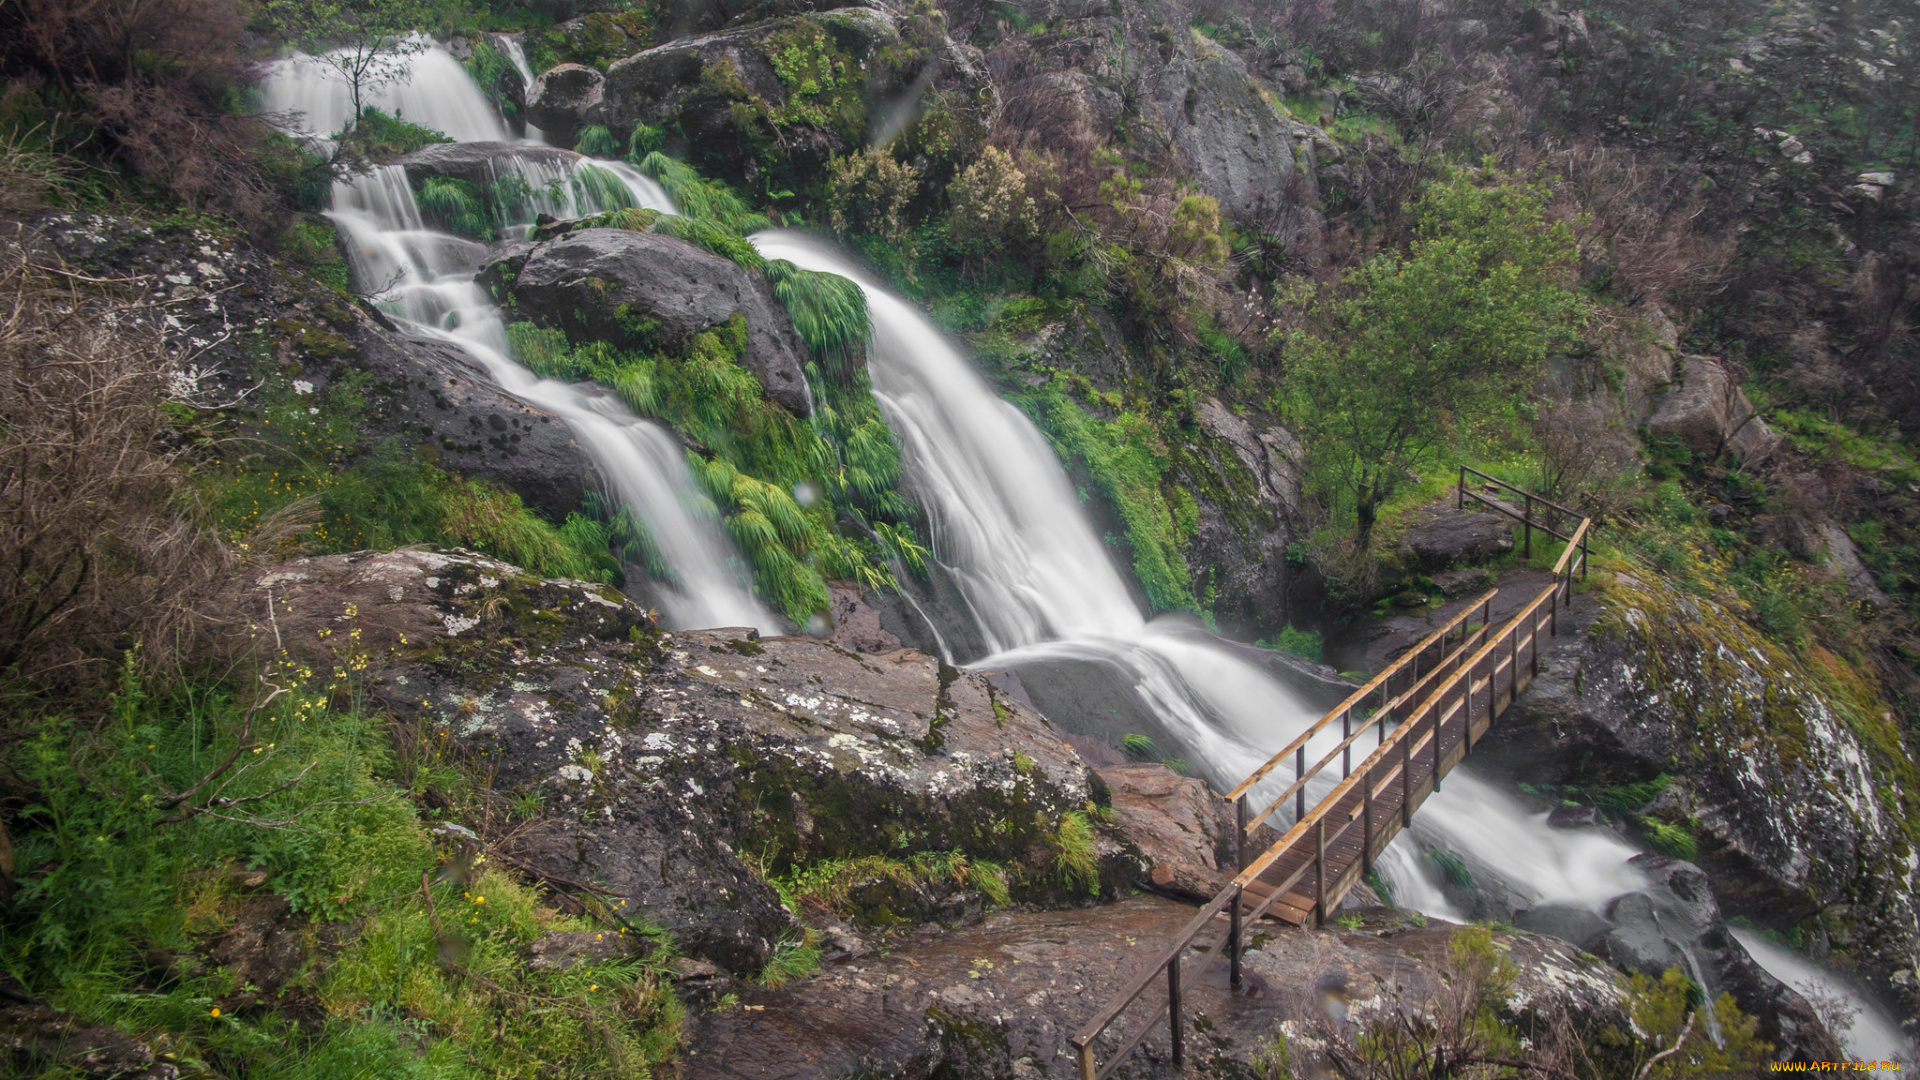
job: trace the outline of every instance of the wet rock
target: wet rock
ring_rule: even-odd
[[[195,356],[196,377],[187,395],[201,405],[243,400],[255,390],[263,356],[291,381],[295,396],[323,396],[346,380],[355,380],[364,403],[357,425],[363,448],[389,443],[456,473],[494,480],[558,523],[579,506],[586,484],[594,482],[592,461],[560,418],[503,392],[483,367],[446,340],[410,337],[374,308],[305,277],[287,273],[267,255],[227,237],[189,226],[149,226],[125,218],[65,213],[42,218],[38,242],[82,269],[112,277],[143,276],[164,300],[182,335],[208,343]],[[440,253],[462,252],[478,266],[481,246],[448,236]]]
[[[898,637],[882,628],[880,612],[866,602],[858,588],[846,583],[836,583],[829,586],[830,612],[834,627],[832,638],[834,642],[859,653],[884,653],[903,647]]]
[[[722,326],[737,314],[745,318],[747,335],[740,361],[760,380],[769,398],[799,417],[810,415],[813,403],[803,370],[805,350],[765,276],[675,237],[622,229],[583,229],[533,245],[517,245],[483,266],[478,281],[510,306],[514,316],[562,328],[578,340],[597,340],[642,347],[684,349],[697,334]]]
[[[180,1074],[173,1064],[157,1062],[150,1046],[109,1026],[90,1026],[65,1013],[44,1005],[15,1005],[0,1009],[0,1051],[23,1068],[31,1064],[59,1066],[61,1075],[74,1075],[105,1080],[177,1080]]]
[[[1915,988],[1894,979],[1920,959],[1920,917],[1914,909],[1915,878],[1904,828],[1875,793],[1888,785],[1874,764],[1874,755],[1797,660],[1717,603],[1623,571],[1607,586],[1605,609],[1576,605],[1541,654],[1540,675],[1474,750],[1482,761],[1538,783],[1619,784],[1670,773],[1679,780],[1663,797],[1662,816],[1687,822],[1720,909],[1782,931],[1818,915],[1817,925],[1875,989],[1907,1012],[1920,1007]],[[1741,1000],[1742,1007],[1757,1012],[1765,1003]]]
[[[1484,593],[1491,583],[1491,572],[1484,568],[1470,567],[1434,574],[1432,578],[1435,587],[1447,598],[1460,598]]]
[[[309,921],[303,916],[296,916],[285,896],[274,895],[251,899],[241,905],[231,926],[208,944],[207,954],[213,962],[232,970],[242,984],[250,987],[248,993],[260,997],[272,995],[299,974],[308,957],[301,940]]]
[[[1820,525],[1819,531],[1828,565],[1844,579],[1849,596],[1875,607],[1883,607],[1890,603],[1889,597],[1880,587],[1872,571],[1864,565],[1852,540],[1838,523],[1826,521]]]
[[[1291,136],[1283,118],[1258,95],[1244,62],[1236,54],[1198,36],[1187,37],[1169,57],[1153,82],[1154,106],[1200,190],[1218,200],[1224,214],[1276,233],[1289,208],[1286,186],[1296,170]]]
[[[1485,562],[1513,550],[1514,542],[1512,524],[1503,516],[1494,513],[1455,509],[1450,499],[1435,504],[1418,513],[1401,537],[1400,547],[1419,567],[1442,571],[1457,564]]]
[[[670,134],[672,144],[705,172],[741,182],[756,179],[770,157],[780,160],[794,176],[820,176],[831,156],[861,147],[868,134],[865,118],[842,118],[818,124],[797,121],[773,128],[770,111],[788,102],[788,91],[768,58],[769,40],[796,28],[823,31],[849,71],[880,70],[871,63],[881,50],[901,41],[891,16],[862,6],[801,16],[764,19],[740,27],[672,41],[610,64],[600,104],[581,115],[585,122],[605,125],[620,139],[644,122]],[[875,78],[864,88],[867,101],[889,100],[903,88]]]
[[[500,160],[512,158],[545,168],[564,168],[579,160],[581,156],[569,150],[526,143],[467,142],[436,144],[403,156],[397,163],[405,169],[409,182],[417,186],[429,178],[438,177],[458,179],[484,188],[500,175]]]
[[[652,9],[663,37],[675,38],[708,33],[754,21],[848,8],[873,8],[879,6],[871,0],[657,0]]]
[[[1275,423],[1256,424],[1231,412],[1215,399],[1203,399],[1197,411],[1201,429],[1231,456],[1226,461],[1197,446],[1192,468],[1208,472],[1207,483],[1194,485],[1202,501],[1200,525],[1184,552],[1191,566],[1211,569],[1205,585],[1216,597],[1215,614],[1227,632],[1256,630],[1288,610],[1287,591],[1292,575],[1286,549],[1295,537],[1294,522],[1300,507],[1300,445],[1293,435]]]
[[[1084,807],[1093,794],[1089,770],[1042,717],[1018,701],[994,695],[987,681],[906,649],[871,657],[808,638],[762,638],[747,629],[662,633],[629,600],[604,585],[531,578],[509,565],[466,552],[408,550],[300,559],[252,577],[248,602],[257,611],[271,589],[280,640],[297,653],[331,656],[330,644],[359,629],[371,694],[381,706],[446,733],[484,760],[500,789],[541,799],[546,815],[518,856],[561,879],[596,882],[618,894],[610,903],[643,913],[670,929],[685,950],[735,972],[756,971],[782,937],[797,931],[774,891],[735,852],[742,845],[777,867],[837,857],[956,850],[1009,867],[1021,900],[1044,903],[1085,900],[1093,889],[1051,873],[1061,816]],[[1094,848],[1105,893],[1131,880],[1135,861],[1123,841],[1100,832]],[[972,901],[948,890],[901,918],[967,920]]]
[[[1547,821],[1548,825],[1555,828],[1574,829],[1596,827],[1603,824],[1597,808],[1589,806],[1562,806],[1554,808],[1549,814]]]
[[[996,913],[978,927],[912,938],[884,956],[841,965],[777,991],[742,988],[742,1008],[705,1013],[692,1020],[682,1075],[691,1080],[779,1076],[799,1080],[833,1080],[847,1075],[976,1078],[1077,1076],[1069,1037],[1136,972],[1139,964],[1193,916],[1193,908],[1152,895],[1098,908],[1046,913]],[[1438,990],[1452,928],[1437,922],[1428,928],[1387,934],[1259,929],[1245,958],[1245,992],[1229,993],[1223,964],[1203,976],[1193,975],[1206,954],[1187,953],[1184,1007],[1195,1029],[1187,1044],[1201,1075],[1248,1076],[1248,1058],[1282,1023],[1301,1033],[1325,1020],[1325,997],[1335,994],[1354,1016],[1387,1009],[1420,1009]],[[1620,978],[1603,964],[1579,957],[1567,945],[1526,934],[1498,933],[1495,941],[1521,972],[1512,996],[1512,1022],[1524,1031],[1533,1016],[1564,1008],[1580,1024],[1625,1026]],[[1164,1027],[1148,1036],[1126,1076],[1169,1075]]]
[[[527,946],[528,966],[534,969],[564,971],[583,964],[599,963],[633,954],[636,943],[629,936],[613,931],[549,931]]]
[[[1730,446],[1744,460],[1758,460],[1770,454],[1779,441],[1715,358],[1685,355],[1680,361],[1680,380],[1658,403],[1646,426],[1652,434],[1675,437],[1697,452],[1714,457]]]
[[[595,68],[578,64],[561,64],[538,76],[529,90],[523,113],[528,121],[559,141],[571,143],[574,131],[587,111],[600,103],[606,78]]]
[[[1182,776],[1162,764],[1129,764],[1101,768],[1098,773],[1111,792],[1111,806],[1117,831],[1137,847],[1147,863],[1146,884],[1167,895],[1200,901],[1211,900],[1228,883],[1234,871],[1234,819],[1226,804],[1201,780]]]

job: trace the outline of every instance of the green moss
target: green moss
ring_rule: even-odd
[[[358,346],[348,340],[307,322],[295,319],[279,319],[272,324],[275,330],[286,337],[294,347],[307,356],[319,359],[330,359],[358,354]]]
[[[491,239],[494,233],[485,195],[481,188],[471,182],[449,177],[429,177],[421,185],[415,197],[425,218],[455,235],[477,240]]]
[[[859,144],[867,135],[867,113],[861,89],[864,77],[857,61],[840,48],[818,19],[803,16],[767,37],[762,50],[785,90],[785,101],[772,111],[773,122],[780,125],[803,124],[836,132],[850,144]]]
[[[1119,514],[1126,527],[1126,539],[1132,550],[1134,570],[1154,611],[1200,610],[1192,590],[1189,571],[1180,549],[1181,530],[1164,485],[1172,454],[1158,425],[1146,414],[1122,409],[1110,420],[1096,419],[1068,393],[1074,381],[1058,373],[1049,383],[1019,395],[1015,400],[1041,426],[1063,459],[1083,465]]]

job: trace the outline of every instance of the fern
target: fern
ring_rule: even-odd
[[[1442,849],[1434,848],[1427,851],[1426,856],[1429,863],[1441,872],[1448,882],[1462,889],[1471,889],[1475,886],[1472,874],[1462,859],[1455,853]]]
[[[589,125],[580,129],[575,140],[575,151],[587,157],[606,159],[615,157],[619,152],[618,144],[608,129],[601,125]]]
[[[417,203],[425,216],[455,235],[477,240],[491,238],[492,228],[485,201],[477,186],[466,181],[447,177],[430,177],[423,184],[417,195]]]

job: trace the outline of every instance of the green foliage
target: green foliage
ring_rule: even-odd
[[[346,293],[350,283],[347,265],[336,244],[336,229],[324,218],[302,216],[293,220],[279,239],[278,251],[290,260],[303,266],[317,279],[339,292]]]
[[[1154,611],[1200,610],[1180,546],[1191,536],[1191,522],[1181,522],[1162,486],[1172,458],[1166,441],[1156,422],[1145,413],[1120,409],[1112,419],[1096,419],[1067,393],[1068,377],[1058,375],[1047,384],[1027,391],[1014,400],[1041,425],[1063,460],[1081,463],[1124,520],[1135,572]]]
[[[1155,742],[1148,736],[1136,733],[1127,733],[1122,736],[1122,748],[1130,756],[1140,760],[1152,760],[1157,757],[1157,748]]]
[[[1259,646],[1283,652],[1314,662],[1322,661],[1324,654],[1324,633],[1318,630],[1303,630],[1288,624],[1273,638],[1259,642]]]
[[[651,154],[660,150],[665,142],[664,132],[659,127],[637,122],[630,134],[625,158],[631,163],[638,164],[643,161]]]
[[[688,241],[730,260],[749,270],[765,270],[767,262],[750,243],[738,232],[714,220],[676,215],[663,215],[654,225],[653,231]]]
[[[406,58],[427,48],[425,42],[415,34],[428,17],[429,8],[419,0],[264,0],[253,13],[258,25],[334,70],[347,87],[354,120],[349,122],[350,129],[366,121],[366,99],[380,88],[408,77]]]
[[[836,274],[799,269],[787,260],[775,259],[764,264],[776,294],[792,320],[797,333],[815,356],[844,373],[861,358],[872,331],[865,293],[856,282]]]
[[[1442,874],[1447,881],[1458,888],[1470,890],[1474,887],[1474,881],[1470,870],[1459,856],[1453,852],[1433,847],[1426,852],[1427,861]]]
[[[416,195],[418,205],[426,218],[453,234],[475,240],[486,240],[492,237],[492,224],[483,194],[478,187],[470,182],[451,177],[428,177]]]
[[[1052,837],[1055,852],[1052,867],[1061,884],[1069,888],[1083,887],[1091,894],[1097,895],[1099,890],[1099,864],[1094,842],[1094,830],[1087,813],[1083,811],[1072,811],[1063,815]]]
[[[441,133],[406,121],[370,106],[361,111],[359,122],[340,140],[340,154],[347,159],[381,163],[389,162],[427,146],[454,141]]]
[[[1369,543],[1378,508],[1396,493],[1410,469],[1423,469],[1438,449],[1457,437],[1470,412],[1499,409],[1528,390],[1547,358],[1585,318],[1584,302],[1570,287],[1577,259],[1571,227],[1545,221],[1543,190],[1514,184],[1484,185],[1464,171],[1430,188],[1415,211],[1416,237],[1407,253],[1385,252],[1348,272],[1337,289],[1301,285],[1283,292],[1282,301],[1305,308],[1307,322],[1285,334],[1285,381],[1275,401],[1308,450],[1313,483],[1324,495],[1352,508],[1362,549]]]
[[[618,579],[618,564],[604,546],[576,546],[593,538],[579,528],[556,527],[523,506],[519,497],[482,480],[453,477],[433,465],[389,447],[362,448],[356,426],[364,402],[350,384],[321,395],[281,392],[252,417],[235,419],[235,427],[251,436],[235,459],[216,458],[203,464],[201,475],[213,524],[225,537],[243,544],[265,536],[284,554],[299,550],[323,552],[432,543],[472,547],[540,574],[608,582]]]
[[[1649,843],[1662,853],[1691,862],[1698,857],[1698,840],[1687,827],[1649,818],[1642,822]]]
[[[636,165],[639,170],[660,183],[682,216],[717,225],[737,235],[742,235],[769,228],[773,225],[765,216],[753,210],[723,182],[706,180],[690,166],[655,150],[646,154]]]
[[[465,1080],[475,1071],[527,1076],[556,1059],[594,1070],[671,1061],[677,1052],[680,1009],[661,974],[671,950],[553,973],[526,966],[525,944],[547,930],[598,930],[543,909],[534,891],[488,870],[467,885],[435,884],[432,898],[447,936],[436,932],[420,886],[442,864],[406,792],[421,776],[400,765],[384,722],[355,711],[331,711],[329,703],[351,697],[351,676],[312,674],[295,663],[268,677],[288,691],[251,718],[241,744],[245,706],[266,692],[195,683],[159,697],[129,674],[101,718],[84,721],[56,713],[17,713],[8,719],[25,737],[10,760],[35,799],[9,822],[22,886],[0,930],[0,964],[22,989],[82,1022],[122,1026],[162,1040],[176,1061],[217,1063],[223,1075],[291,1077],[386,1076]],[[265,869],[272,889],[313,922],[303,941],[330,940],[328,964],[297,973],[279,998],[260,999],[234,968],[191,961],[260,898],[242,894],[229,872],[236,867]],[[228,804],[214,814],[183,814],[170,800],[237,752],[240,763],[213,783]],[[280,1009],[280,1001],[303,1002],[298,1021]],[[555,1003],[538,1011],[522,1007],[529,998]]]
[[[998,863],[972,858],[959,849],[948,851],[922,852],[905,859],[877,855],[827,859],[800,866],[770,880],[788,908],[801,918],[816,918],[825,915],[868,923],[884,922],[889,914],[860,911],[855,901],[855,889],[876,880],[910,887],[922,882],[976,889],[994,906],[1004,907],[1010,903],[1008,871]]]
[[[606,127],[601,125],[589,125],[581,128],[576,136],[574,150],[589,157],[606,159],[618,156],[619,148],[617,141]]]
[[[1763,1073],[1774,1049],[1757,1036],[1757,1021],[1742,1014],[1730,994],[1723,994],[1710,1005],[1720,1038],[1713,1038],[1709,1024],[1697,1016],[1690,1025],[1687,1017],[1702,1007],[1699,986],[1678,968],[1669,968],[1658,981],[1639,974],[1632,975],[1627,1006],[1636,1033],[1641,1036],[1638,1061],[1648,1064],[1654,1055],[1673,1046],[1684,1028],[1687,1034],[1679,1052],[1650,1065],[1649,1080],[1688,1080]]]
[[[763,47],[768,61],[785,90],[786,101],[772,110],[772,121],[779,125],[804,124],[837,132],[848,142],[857,143],[866,138],[866,106],[860,90],[864,75],[857,60],[844,53],[816,19],[803,17],[768,36]]]
[[[897,161],[885,148],[874,147],[834,159],[830,164],[826,198],[832,228],[843,236],[861,234],[871,236],[890,246],[907,242],[911,226],[906,211],[918,192],[920,176],[914,166]]]
[[[490,39],[483,36],[472,39],[471,54],[460,62],[477,87],[510,119],[518,112],[512,100],[502,91],[502,76],[511,69],[511,62],[493,46]]]
[[[1276,1026],[1272,1033],[1257,1043],[1249,1059],[1249,1066],[1258,1080],[1292,1080],[1296,1074],[1293,1056],[1284,1027]]]
[[[767,989],[776,989],[789,983],[809,976],[818,970],[822,955],[819,947],[808,944],[804,937],[784,939],[776,945],[774,952],[760,972],[758,982]]]

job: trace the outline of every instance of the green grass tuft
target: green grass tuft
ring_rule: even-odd
[[[1099,894],[1099,865],[1094,843],[1094,830],[1088,815],[1083,811],[1072,811],[1063,815],[1053,836],[1055,852],[1052,866],[1061,883],[1070,888],[1083,887],[1091,894]]]
[[[1455,853],[1442,849],[1434,848],[1427,851],[1426,856],[1428,863],[1439,870],[1447,881],[1458,888],[1471,890],[1475,885],[1471,872],[1462,859]]]
[[[607,127],[600,125],[588,125],[580,129],[576,137],[574,149],[581,154],[593,158],[608,159],[619,155],[619,145]]]
[[[1154,740],[1144,734],[1128,733],[1122,736],[1122,748],[1129,756],[1141,760],[1152,760],[1157,757],[1157,748]]]

